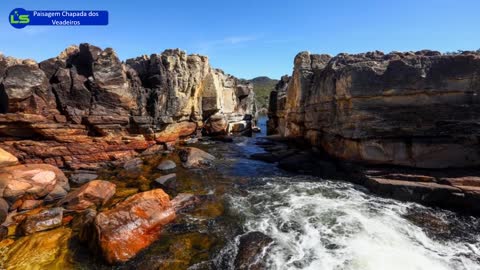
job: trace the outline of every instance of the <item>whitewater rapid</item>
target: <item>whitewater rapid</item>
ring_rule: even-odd
[[[480,269],[480,238],[478,232],[478,220],[473,218],[462,221],[457,220],[456,215],[451,212],[424,207],[417,204],[401,202],[372,195],[361,188],[345,182],[334,182],[306,176],[282,177],[261,178],[263,184],[251,187],[243,195],[234,195],[229,198],[229,209],[242,219],[244,232],[259,231],[274,239],[274,243],[270,248],[266,257],[267,269],[293,269],[338,270],[342,269],[375,270],[409,270]],[[440,229],[419,225],[406,218],[412,212],[430,215]]]

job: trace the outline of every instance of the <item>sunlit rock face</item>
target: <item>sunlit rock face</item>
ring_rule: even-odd
[[[221,70],[210,67],[207,57],[198,55],[188,55],[183,51],[177,50],[167,50],[160,54],[153,54],[149,57],[146,56],[127,60],[126,63],[136,71],[143,85],[147,89],[146,104],[147,111],[152,118],[154,124],[158,126],[166,125],[176,122],[190,121],[195,122],[201,127],[204,121],[208,122],[212,115],[221,115],[226,117],[228,121],[243,120],[246,115],[255,115],[255,107],[253,86],[230,75],[226,74]]]
[[[256,111],[252,84],[234,77],[211,67],[207,57],[199,55],[190,55],[178,49],[166,50],[162,53],[139,57],[122,62],[112,48],[104,49],[85,43],[78,46],[70,46],[57,56],[38,63],[31,60],[22,60],[0,55],[0,137],[9,139],[1,141],[0,146],[18,158],[21,163],[48,163],[56,166],[74,169],[96,169],[104,162],[131,158],[153,144],[165,144],[202,133],[209,135],[236,133],[231,124],[246,120],[249,129]],[[225,119],[222,125],[212,124],[211,119]]]
[[[480,161],[479,142],[480,126],[478,122],[480,114],[480,76],[480,54],[470,52],[454,55],[443,55],[438,52],[428,51],[383,54],[377,51],[355,55],[341,54],[332,58],[326,55],[318,55],[302,52],[295,57],[294,70],[291,78],[280,81],[276,91],[272,93],[269,125],[270,133],[278,133],[287,137],[304,138],[314,145],[319,146],[335,157],[342,159],[378,164],[389,164],[428,168],[462,167],[478,165]]]

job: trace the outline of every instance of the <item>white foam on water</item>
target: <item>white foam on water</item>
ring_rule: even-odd
[[[231,208],[245,218],[245,231],[259,231],[273,238],[275,242],[267,257],[267,269],[291,269],[354,270],[427,270],[462,269],[475,270],[479,269],[480,253],[480,238],[473,244],[451,241],[431,239],[422,228],[415,225],[403,216],[410,207],[423,207],[412,203],[406,203],[377,197],[364,192],[347,183],[326,181],[312,182],[296,176],[296,180],[285,178],[266,179],[268,184],[249,190],[247,196],[236,196],[231,199]]]

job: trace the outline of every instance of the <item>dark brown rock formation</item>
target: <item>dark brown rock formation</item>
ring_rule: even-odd
[[[293,75],[290,79],[283,78],[271,96],[269,129],[270,133],[278,133],[286,137],[303,138],[313,145],[320,147],[332,156],[344,160],[364,162],[370,164],[385,164],[427,168],[463,167],[480,165],[479,123],[480,115],[480,54],[470,52],[454,55],[445,55],[432,51],[421,51],[414,53],[389,53],[373,52],[355,55],[341,54],[332,58],[326,55],[316,55],[303,52],[296,56]]]

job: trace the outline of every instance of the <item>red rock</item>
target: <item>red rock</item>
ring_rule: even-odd
[[[99,207],[105,204],[115,193],[116,189],[116,185],[107,181],[99,180],[93,180],[83,185],[76,190],[69,193],[65,198],[58,202],[58,205],[63,207],[69,210],[73,210],[80,211],[94,206]]]
[[[162,189],[156,189],[134,195],[128,198],[124,201],[118,204],[112,209],[99,213],[95,219],[95,224],[98,242],[100,248],[106,261],[112,264],[127,261],[154,242],[159,239],[163,226],[174,220],[176,216],[175,211],[170,202],[169,196]]]

